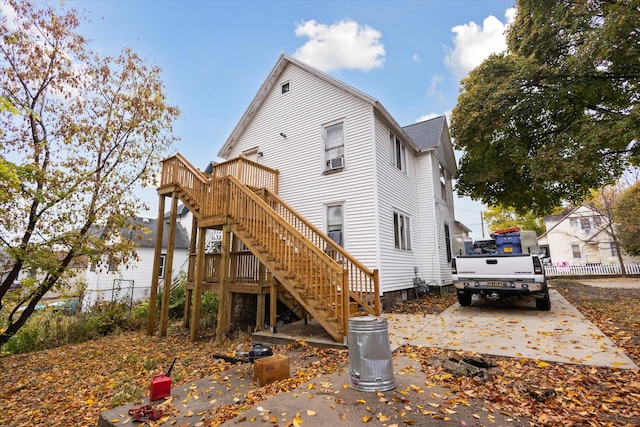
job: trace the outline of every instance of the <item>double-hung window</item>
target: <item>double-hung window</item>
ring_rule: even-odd
[[[158,277],[163,279],[164,275],[166,258],[166,254],[161,254],[159,261],[159,266]]]
[[[323,127],[324,151],[325,171],[334,171],[343,169],[345,165],[344,147],[345,143],[344,126],[344,122],[338,122]]]
[[[395,211],[393,212],[394,234],[395,249],[410,251],[411,249],[411,243],[410,220],[409,216],[399,212]]]
[[[396,168],[406,173],[406,151],[405,146],[402,142],[397,136],[390,132],[390,140],[391,156],[392,162]]]
[[[579,244],[573,244],[571,246],[572,248],[572,252],[573,258],[581,258],[581,252]]]
[[[441,193],[442,199],[446,201],[447,200],[447,196],[446,175],[446,170],[440,163],[439,168],[440,173]]]

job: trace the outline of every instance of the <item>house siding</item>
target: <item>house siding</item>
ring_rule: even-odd
[[[417,270],[418,276],[434,284],[451,283],[446,253],[446,240],[443,235],[445,222],[453,230],[456,225],[453,214],[453,197],[449,180],[447,201],[439,200],[440,188],[437,155],[447,167],[450,177],[455,174],[455,160],[447,129],[430,129],[439,135],[440,143],[432,141],[429,134],[419,143],[440,146],[420,153],[414,151],[416,142],[407,140],[407,135],[376,100],[296,62],[282,57],[219,153],[226,158],[233,158],[257,147],[262,154],[257,161],[266,166],[279,170],[279,196],[319,229],[326,230],[326,205],[339,203],[344,206],[344,248],[370,269],[378,269],[381,293],[411,289]],[[322,127],[343,120],[345,136],[345,169],[334,173],[324,173]],[[411,222],[411,250],[395,249],[393,211],[408,215]],[[406,171],[399,171],[392,162],[389,134],[390,128],[406,145]],[[281,84],[289,82],[289,92],[281,94]]]
[[[87,287],[83,302],[83,307],[89,307],[100,300],[109,301],[123,299],[137,301],[149,298],[152,278],[157,273],[153,272],[154,257],[155,249],[148,247],[143,247],[135,249],[139,258],[139,262],[132,262],[128,265],[119,265],[116,271],[110,272],[106,271],[106,267],[102,267],[102,271],[90,271],[90,265],[86,272]],[[177,277],[179,270],[187,270],[188,249],[175,249],[173,261],[173,272],[172,277]],[[129,281],[133,281],[133,289],[127,289],[131,286]],[[162,253],[166,253],[166,247]],[[128,281],[121,283],[117,281]]]
[[[374,171],[371,167],[373,130],[371,120],[373,106],[324,81],[292,64],[288,64],[277,81],[290,83],[290,92],[281,95],[280,83],[275,85],[228,153],[230,158],[237,156],[247,149],[258,146],[263,155],[258,162],[280,171],[279,182],[279,195],[291,206],[320,229],[325,230],[325,205],[335,203],[344,203],[344,248],[371,269],[378,268],[375,245],[370,244],[376,237],[374,203]],[[322,126],[344,120],[345,144],[345,168],[339,172],[324,174]]]
[[[397,169],[392,160],[390,142],[390,128],[381,118],[376,117],[375,125],[376,135],[376,160],[378,196],[378,205],[380,228],[379,236],[381,264],[380,273],[381,291],[386,292],[405,289],[413,286],[414,268],[420,266],[420,255],[422,247],[421,226],[416,190],[417,186],[416,179],[417,167],[415,153],[406,143],[406,173]],[[411,251],[395,249],[393,214],[395,210],[410,216],[411,246]]]

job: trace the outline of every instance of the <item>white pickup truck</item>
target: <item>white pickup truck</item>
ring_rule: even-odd
[[[484,240],[471,245],[460,238],[454,239],[454,250],[456,255],[452,261],[453,282],[456,289],[458,300],[461,306],[470,306],[474,293],[484,298],[495,300],[516,296],[531,296],[535,298],[536,308],[540,310],[551,310],[551,305],[547,283],[541,258],[539,254],[535,232],[516,229],[509,229],[494,233],[495,240]]]

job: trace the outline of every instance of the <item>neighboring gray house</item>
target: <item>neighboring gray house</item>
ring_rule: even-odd
[[[86,288],[82,307],[89,307],[99,300],[113,301],[122,299],[135,301],[149,298],[153,268],[157,229],[157,219],[136,218],[136,223],[144,225],[145,233],[127,237],[135,239],[138,243],[136,251],[139,258],[139,261],[132,261],[125,265],[110,265],[99,268],[95,263],[88,266],[86,270]],[[186,269],[188,259],[190,243],[189,237],[184,227],[179,224],[176,228],[175,246],[172,277],[177,277],[178,271]],[[163,278],[165,257],[168,239],[168,233],[164,232],[162,245],[163,253],[161,257],[159,271],[154,273]]]
[[[456,174],[456,163],[445,116],[401,127],[379,101],[340,81],[292,57],[282,55],[218,154],[221,158],[229,159],[242,155],[279,171],[278,193],[288,204],[331,237],[370,269],[379,269],[381,293],[407,290],[413,287],[413,279],[417,276],[431,284],[444,285],[451,283],[451,236],[465,229],[454,220],[454,204],[451,179]]]

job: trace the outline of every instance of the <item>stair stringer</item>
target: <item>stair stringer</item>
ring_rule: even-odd
[[[323,306],[323,302],[311,295],[303,295],[304,283],[300,283],[298,275],[294,272],[283,269],[282,266],[273,255],[263,250],[264,247],[255,241],[253,236],[246,234],[238,224],[231,224],[231,230],[256,257],[265,265],[281,284],[305,309],[332,337],[335,341],[342,342],[345,335],[342,327],[337,320],[331,319],[329,315],[330,309]]]

